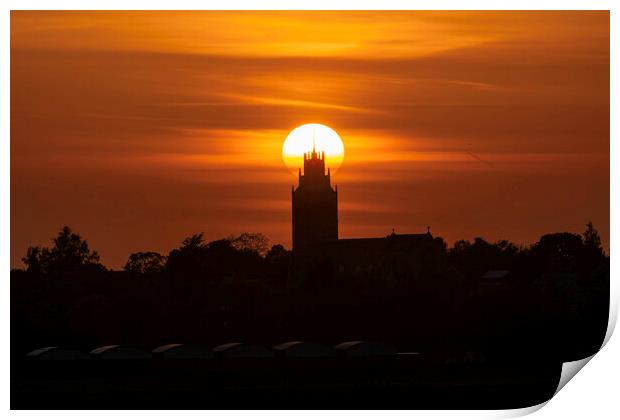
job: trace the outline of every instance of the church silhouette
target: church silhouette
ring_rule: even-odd
[[[360,286],[380,283],[381,286],[397,286],[403,282],[415,281],[431,271],[441,270],[443,254],[443,240],[432,236],[429,227],[426,233],[412,234],[397,234],[393,231],[385,237],[340,239],[338,235],[338,194],[337,187],[331,187],[331,170],[325,167],[325,151],[317,151],[314,145],[313,150],[304,154],[303,169],[299,168],[297,188],[292,187],[292,243],[294,262],[293,276],[299,280],[308,279],[317,266],[321,267],[322,275],[331,278],[352,278]]]
[[[293,251],[297,253],[311,251],[327,241],[333,241],[338,239],[338,216],[337,187],[332,189],[330,168],[325,175],[325,152],[317,153],[314,146],[311,153],[304,153],[304,166],[303,173],[299,168],[298,189],[292,188],[292,241]]]

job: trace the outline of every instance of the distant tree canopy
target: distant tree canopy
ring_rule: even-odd
[[[582,234],[584,245],[590,254],[592,258],[599,258],[605,255],[602,247],[601,242],[600,236],[597,230],[593,226],[593,224],[590,220],[587,225],[584,233]]]
[[[527,270],[531,273],[578,271],[585,271],[590,270],[603,262],[605,256],[599,234],[590,221],[582,235],[564,232],[543,235],[538,242],[528,247],[518,246],[508,241],[502,240],[494,243],[490,243],[481,238],[475,238],[473,243],[466,240],[459,240],[448,250],[449,260],[460,272],[471,278],[478,277],[486,271],[494,269],[505,269],[519,271]]]
[[[263,256],[266,254],[268,247],[269,242],[267,238],[264,234],[260,233],[243,233],[236,237],[233,236],[228,238],[228,239],[233,247],[238,250],[257,254]]]
[[[247,278],[259,277],[263,275],[269,241],[265,235],[258,233],[243,233],[238,236],[232,236],[206,243],[202,232],[185,238],[180,247],[171,251],[167,258],[166,267],[171,276],[188,279],[204,278],[213,280],[217,278]]]
[[[99,262],[100,258],[96,251],[91,251],[86,241],[81,238],[78,234],[73,232],[68,226],[64,226],[53,241],[53,247],[49,248],[43,247],[29,247],[25,255],[22,259],[29,272],[48,273],[53,273],[88,269],[101,270],[105,270],[105,267]]]
[[[192,235],[184,239],[179,247],[172,250],[167,256],[151,251],[132,253],[123,267],[125,271],[140,274],[161,272],[165,270],[175,277],[216,279],[221,278],[251,278],[286,277],[292,253],[279,244],[268,247],[269,241],[262,233],[246,233],[236,236],[232,235],[227,238],[206,242],[202,233]],[[502,269],[534,273],[588,271],[599,265],[605,258],[600,237],[592,222],[588,222],[584,234],[558,233],[543,235],[538,242],[530,246],[520,246],[505,240],[490,243],[479,237],[472,242],[465,240],[456,241],[452,248],[447,249],[448,264],[469,279],[476,279],[487,270]],[[22,260],[29,272],[48,273],[89,269],[105,270],[97,253],[89,248],[87,242],[65,225],[60,231],[50,247],[29,247]],[[446,248],[442,240],[441,244],[442,248]]]
[[[277,262],[287,258],[291,255],[291,251],[286,250],[281,244],[276,244],[269,250],[265,256],[265,259],[270,262]]]
[[[537,264],[542,271],[554,271],[558,272],[567,271],[588,271],[600,264],[605,258],[599,234],[593,226],[592,222],[588,222],[585,232],[581,235],[570,233],[559,233],[543,235],[537,243],[532,246],[530,251],[534,264]]]
[[[555,233],[543,235],[537,243],[532,246],[531,251],[534,256],[540,257],[546,261],[553,264],[562,265],[575,261],[585,247],[581,235],[570,233]]]
[[[133,273],[140,274],[160,272],[164,270],[166,263],[166,257],[156,252],[149,251],[143,252],[132,253],[124,267],[124,270]]]
[[[503,240],[494,243],[490,243],[479,237],[474,239],[473,243],[466,240],[460,240],[456,242],[452,248],[448,250],[449,261],[462,273],[468,277],[478,277],[488,270],[493,269],[511,269],[517,257],[521,250],[518,246],[508,241]]]

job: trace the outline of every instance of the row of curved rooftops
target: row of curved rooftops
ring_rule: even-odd
[[[227,343],[211,348],[204,346],[189,344],[168,344],[157,347],[150,352],[137,348],[118,345],[109,345],[96,348],[87,354],[78,350],[59,347],[44,347],[27,353],[28,358],[39,360],[87,360],[91,359],[102,360],[139,360],[162,359],[179,360],[220,358],[225,359],[260,359],[277,357],[292,358],[326,358],[339,356],[350,357],[383,357],[397,355],[397,349],[387,344],[363,341],[350,341],[341,343],[333,347],[318,343],[306,341],[292,341],[279,344],[270,348],[247,343]]]

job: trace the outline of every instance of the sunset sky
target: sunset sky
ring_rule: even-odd
[[[245,231],[265,233],[275,243],[291,244],[291,186],[297,181],[282,161],[281,148],[288,131],[304,123],[322,123],[336,130],[345,144],[344,164],[331,180],[338,185],[340,237],[386,236],[394,228],[397,233],[425,232],[427,226],[451,245],[456,239],[507,239],[527,245],[545,233],[563,231],[582,232],[591,219],[609,251],[609,12],[12,12],[11,23],[11,265],[18,268],[28,245],[45,245],[65,223],[84,236],[109,268],[121,268],[131,252],[151,250],[166,254],[187,236],[201,231],[209,241]]]

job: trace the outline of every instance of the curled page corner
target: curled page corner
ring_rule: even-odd
[[[617,294],[610,293],[610,309],[606,334],[599,350],[590,356],[582,359],[563,363],[559,382],[553,396],[557,395],[560,390],[607,344],[614,331],[617,319],[618,305],[618,299]],[[505,417],[516,417],[526,415],[534,412],[545,406],[553,397],[545,402],[531,407],[515,410],[511,410],[512,414]]]
[[[592,355],[583,359],[563,363],[560,380],[559,381],[558,386],[554,394],[554,396],[582,369],[595,355],[596,353]]]
[[[618,306],[617,295],[610,293],[610,309],[606,334],[602,344],[598,351],[590,356],[583,359],[563,363],[560,379],[556,390],[554,396],[590,361],[607,343],[614,331],[617,319],[617,314]]]
[[[510,409],[502,411],[499,415],[494,418],[508,419],[509,418],[516,418],[526,416],[535,412],[539,410],[547,404],[551,400],[548,400],[533,406],[515,409]]]
[[[617,320],[618,314],[618,309],[620,297],[615,289],[616,288],[615,283],[610,281],[610,296],[609,315],[607,329],[605,337],[602,344],[601,348],[605,346],[611,337],[615,328]]]
[[[554,397],[597,353],[583,359],[563,363],[560,378],[556,389],[553,396],[548,400],[533,406],[515,409],[509,409],[504,411],[494,418],[515,418],[525,416],[533,413],[543,408]]]

